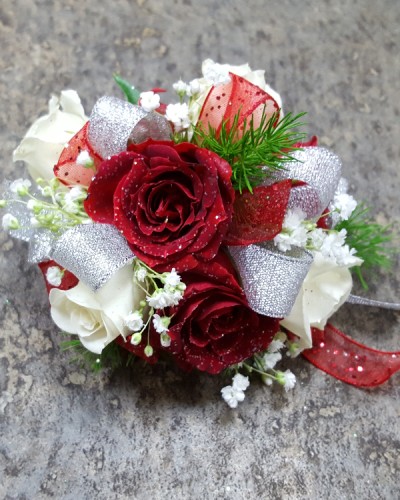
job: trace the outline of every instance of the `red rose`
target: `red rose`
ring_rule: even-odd
[[[182,273],[182,280],[187,286],[184,296],[179,305],[170,309],[168,315],[173,315],[169,328],[171,344],[166,350],[172,353],[178,363],[185,368],[197,368],[215,375],[232,364],[238,363],[267,348],[279,328],[279,320],[260,315],[250,309],[242,289],[237,280],[235,270],[227,257],[221,251],[212,262],[200,263],[195,269]]]
[[[139,145],[131,145],[128,150],[103,162],[89,187],[85,208],[90,217],[97,222],[112,223],[122,232],[136,255],[150,266],[159,270],[169,270],[172,264],[179,271],[190,269],[196,266],[198,262],[211,260],[217,253],[231,221],[233,212],[234,193],[231,183],[231,167],[227,162],[212,152],[188,143],[175,144],[169,141],[159,142],[149,140]]]

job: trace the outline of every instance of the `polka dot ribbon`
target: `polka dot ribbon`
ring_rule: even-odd
[[[303,351],[302,356],[319,369],[344,382],[362,388],[367,388],[377,386],[385,382],[394,374],[400,370],[400,351],[392,352],[381,351],[366,346],[352,339],[333,326],[328,324],[323,331],[312,328],[313,348]]]

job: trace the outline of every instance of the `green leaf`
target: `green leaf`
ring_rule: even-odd
[[[114,80],[121,89],[125,96],[128,102],[132,104],[137,104],[139,100],[140,96],[140,92],[132,85],[127,81],[122,78],[118,75],[114,74],[113,76]]]

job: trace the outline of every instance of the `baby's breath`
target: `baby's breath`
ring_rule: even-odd
[[[37,188],[31,189],[30,181],[19,179],[11,184],[5,195],[7,199],[3,200],[2,208],[9,208],[10,213],[3,216],[3,229],[12,230],[38,228],[44,228],[56,233],[60,233],[66,229],[77,225],[92,222],[84,209],[83,203],[87,196],[87,188],[79,186],[66,187],[55,178],[50,181],[37,180]],[[25,219],[22,225],[17,218]]]
[[[282,332],[278,332],[270,344],[266,351],[253,355],[253,357],[229,368],[227,372],[232,372],[236,373],[235,377],[242,377],[237,379],[237,383],[224,387],[221,391],[223,398],[231,408],[235,408],[239,402],[243,401],[244,397],[244,390],[248,384],[248,377],[243,376],[239,371],[244,371],[249,375],[254,373],[258,374],[265,385],[269,386],[276,382],[284,387],[286,391],[292,390],[296,382],[296,377],[290,370],[282,371],[275,368],[282,358],[281,350],[286,349],[290,349],[292,344],[287,338],[286,334]],[[244,377],[247,381],[243,390],[238,384],[239,381],[244,381]]]
[[[160,345],[164,347],[168,347],[171,341],[168,330],[172,317],[167,315],[163,310],[169,307],[175,306],[179,303],[183,296],[186,286],[181,280],[179,275],[173,267],[170,272],[159,273],[155,271],[138,259],[134,259],[134,279],[136,283],[146,294],[145,300],[141,301],[140,305],[140,309],[131,312],[125,319],[125,325],[132,333],[129,341],[135,346],[141,344],[146,336],[146,346],[144,351],[147,356],[153,356],[155,346],[151,346],[150,341],[150,329],[153,328],[160,336]]]

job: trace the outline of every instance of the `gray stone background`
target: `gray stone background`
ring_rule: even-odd
[[[69,363],[69,356],[59,350],[60,334],[50,320],[47,297],[39,271],[26,263],[27,247],[1,233],[0,238],[0,427],[0,497],[10,499],[124,499],[398,499],[399,495],[399,374],[377,390],[360,390],[338,382],[299,359],[291,366],[300,380],[294,392],[286,394],[278,388],[270,390],[255,381],[238,411],[231,411],[218,396],[223,380],[198,373],[188,377],[168,367],[148,368],[138,364],[131,370],[94,375]],[[78,91],[88,112],[101,94],[118,93],[111,76],[116,71],[143,89],[198,77],[202,60],[209,57],[221,62],[240,63],[248,61],[253,67],[266,69],[269,83],[283,95],[285,110],[308,111],[308,130],[342,157],[353,195],[376,206],[375,214],[379,221],[399,220],[400,102],[400,2],[396,0],[254,0],[242,1],[80,0],[0,0],[0,110],[1,156],[0,179],[23,176],[23,166],[11,164],[11,154],[34,118],[45,111],[50,94],[71,87]],[[380,349],[400,350],[400,313],[345,305],[334,319],[335,324],[362,342]],[[399,262],[397,257],[392,273],[378,276],[368,295],[383,300],[399,299]]]

